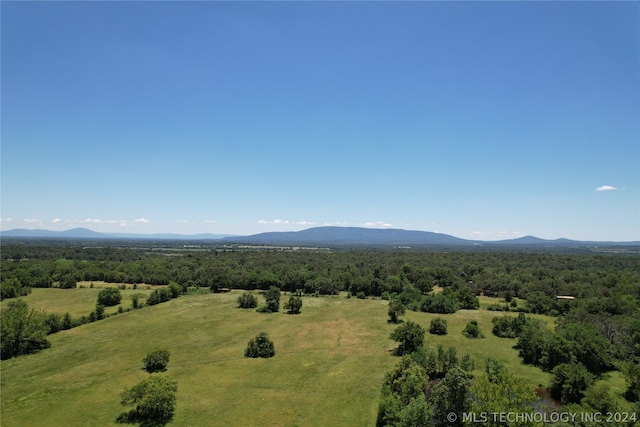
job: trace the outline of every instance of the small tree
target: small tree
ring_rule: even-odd
[[[176,402],[177,382],[171,378],[155,375],[148,377],[130,389],[124,391],[121,395],[121,404],[129,406],[135,404],[135,408],[119,417],[119,421],[138,421],[146,423],[153,422],[160,423],[165,422],[172,418],[175,410]]]
[[[256,357],[268,358],[275,356],[275,349],[274,344],[269,338],[267,333],[261,331],[256,337],[249,341],[244,353],[245,357],[258,358]]]
[[[144,369],[148,372],[152,373],[154,372],[165,371],[168,363],[170,355],[169,351],[165,350],[158,350],[148,353],[147,356],[143,359]]]
[[[447,324],[446,320],[440,317],[439,317],[432,319],[430,323],[430,332],[431,334],[442,335],[446,335],[447,333]]]
[[[399,316],[404,315],[406,310],[404,304],[399,300],[394,298],[389,301],[388,310],[389,322],[394,323],[399,323]]]
[[[256,297],[250,292],[244,292],[242,295],[237,298],[237,300],[239,308],[253,308],[257,307],[258,303],[258,301]]]
[[[484,336],[480,331],[477,322],[478,321],[472,320],[466,326],[462,333],[465,337],[470,338],[484,338]]]
[[[258,311],[268,312],[270,313],[279,311],[280,293],[280,288],[273,286],[270,289],[264,292],[264,297],[266,302],[266,306]]]
[[[288,302],[284,305],[284,309],[290,314],[299,314],[303,303],[301,297],[291,296]]]
[[[105,307],[114,306],[120,304],[121,300],[121,294],[119,289],[115,288],[107,288],[100,291],[97,298],[97,303]]]
[[[408,320],[407,322],[398,327],[391,333],[390,338],[400,343],[396,351],[396,354],[401,355],[409,354],[415,351],[423,345],[425,330],[418,324]]]

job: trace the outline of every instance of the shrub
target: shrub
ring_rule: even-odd
[[[119,289],[115,288],[107,288],[100,291],[98,295],[97,302],[100,305],[107,307],[114,306],[120,304],[121,300],[121,294]]]
[[[290,314],[299,314],[303,303],[301,298],[299,297],[291,296],[288,302],[284,305],[284,309]]]
[[[148,372],[152,373],[154,372],[165,371],[168,363],[170,355],[169,351],[165,350],[157,350],[147,354],[147,356],[143,359],[144,369]]]
[[[439,317],[432,319],[430,323],[430,332],[431,334],[442,335],[446,335],[447,333],[447,324],[446,320],[440,317]]]
[[[462,333],[465,337],[470,338],[484,338],[484,336],[480,331],[477,322],[478,321],[472,320],[466,326]]]
[[[169,290],[165,288],[160,288],[162,289],[157,289],[152,292],[147,299],[146,303],[150,306],[165,302],[169,300],[171,295]]]
[[[257,307],[258,301],[256,297],[250,292],[244,292],[242,295],[237,298],[237,300],[239,308],[253,308]]]
[[[167,421],[173,416],[175,410],[176,402],[177,382],[167,377],[154,375],[145,379],[130,389],[124,391],[121,395],[121,405],[135,405],[135,409],[121,415],[117,421],[124,422],[139,421],[143,423],[155,422],[160,423]]]
[[[47,324],[47,316],[44,312],[29,309],[27,303],[19,299],[19,300],[9,302],[8,306],[3,310],[0,323],[0,335],[2,338],[0,342],[0,358],[6,359],[19,355],[32,353],[51,346],[46,337],[51,327]]]
[[[558,399],[564,404],[575,403],[579,403],[584,396],[585,391],[594,383],[594,377],[586,368],[582,363],[566,363],[556,366],[552,371],[554,376],[552,380],[551,393],[554,398]]]
[[[274,344],[269,338],[267,333],[261,332],[254,338],[249,341],[244,353],[245,357],[258,358],[258,357],[267,358],[273,357],[275,354],[275,349]]]
[[[266,303],[266,307],[258,311],[265,312],[279,312],[280,290],[278,287],[273,286],[268,290],[264,292],[264,296]]]

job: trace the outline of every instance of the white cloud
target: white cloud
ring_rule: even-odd
[[[619,188],[612,186],[608,185],[605,185],[595,188],[595,191],[611,191],[616,190]]]
[[[209,220],[205,220],[204,223],[208,224],[217,223],[217,221],[215,220],[207,219]]]
[[[32,224],[36,223],[40,223],[41,221],[37,219],[24,219],[23,222],[25,223]]]
[[[304,220],[300,221],[295,221],[276,219],[269,221],[260,219],[257,223],[264,225],[297,225],[308,226],[315,225],[315,223],[313,222]]]
[[[142,223],[147,224],[151,222],[149,219],[144,218],[141,218],[134,220],[133,223]]]
[[[11,218],[0,218],[0,222],[3,223],[9,223],[13,221],[13,219]]]
[[[375,222],[366,222],[362,224],[357,224],[364,227],[391,227],[394,225],[390,223],[386,223],[382,221],[377,221]]]
[[[55,224],[62,222],[63,222],[63,220],[59,218],[56,218],[51,221],[51,222]]]

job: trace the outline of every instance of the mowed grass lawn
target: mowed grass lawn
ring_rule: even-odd
[[[236,299],[242,292],[234,291],[225,294],[189,295],[158,305],[128,312],[50,336],[52,347],[39,353],[1,362],[2,426],[115,426],[118,415],[128,409],[120,405],[120,393],[148,376],[142,369],[142,358],[151,350],[165,348],[172,353],[167,372],[153,375],[169,375],[178,381],[177,406],[171,426],[373,426],[375,422],[383,376],[400,360],[390,352],[397,346],[388,336],[397,325],[387,323],[387,301],[363,300],[340,297],[304,297],[300,315],[268,314],[236,308]],[[426,345],[433,346],[439,344],[456,346],[460,355],[468,351],[476,361],[478,374],[482,371],[484,358],[490,356],[501,360],[533,386],[548,383],[550,376],[536,368],[522,364],[513,346],[516,340],[495,338],[491,333],[491,318],[501,314],[480,309],[442,316],[448,321],[449,334],[445,336],[426,335]],[[276,355],[270,359],[246,359],[243,354],[247,341],[262,331],[267,332],[275,343]],[[470,340],[460,334],[471,319],[476,319],[486,339]],[[407,312],[403,319],[416,321],[427,329],[434,314]],[[89,289],[76,289],[68,293],[83,292]],[[283,295],[281,306],[289,298]]]

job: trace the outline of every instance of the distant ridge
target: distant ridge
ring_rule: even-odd
[[[416,246],[530,246],[569,247],[592,246],[640,246],[640,241],[622,242],[576,241],[562,238],[551,240],[543,239],[533,236],[525,236],[520,238],[497,241],[468,240],[441,233],[399,229],[380,229],[357,227],[343,227],[328,226],[324,227],[316,227],[294,232],[269,232],[246,236],[222,234],[199,234],[187,235],[166,233],[146,234],[120,233],[100,233],[84,228],[76,228],[64,231],[17,229],[0,231],[0,238],[47,238],[70,239],[138,239],[153,240],[218,241],[227,243],[263,245],[341,245]]]
[[[46,238],[81,239],[127,239],[168,240],[219,240],[226,237],[234,236],[230,234],[216,234],[204,233],[191,235],[187,235],[167,233],[143,234],[129,233],[100,233],[84,228],[75,228],[70,230],[60,231],[54,231],[38,229],[16,229],[0,231],[0,237],[19,238]]]

